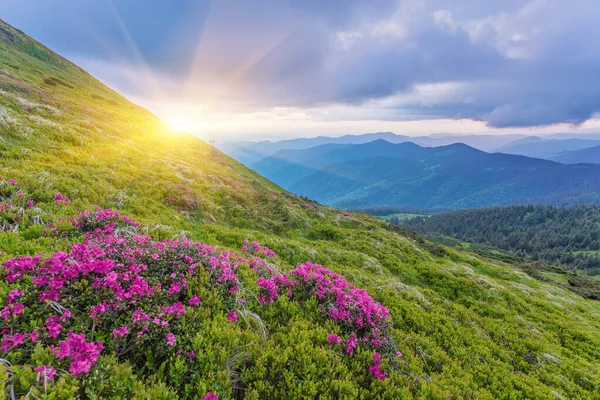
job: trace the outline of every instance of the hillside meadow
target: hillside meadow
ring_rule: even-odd
[[[536,280],[513,265],[482,259],[473,254],[433,244],[418,235],[369,216],[336,210],[296,197],[191,135],[170,131],[158,118],[112,91],[84,71],[8,25],[0,21],[0,330],[0,395],[5,398],[176,399],[393,399],[496,398],[597,399],[600,382],[600,303],[587,300],[551,282]]]

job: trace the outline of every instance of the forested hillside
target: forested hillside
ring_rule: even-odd
[[[600,387],[600,303],[579,296],[565,283],[535,279],[513,265],[482,259],[471,253],[436,245],[413,233],[365,215],[337,210],[294,196],[191,135],[172,132],[157,118],[100,83],[86,72],[0,20],[0,386],[0,398],[75,399],[439,399],[556,398],[594,399]]]
[[[463,210],[398,221],[401,225],[421,233],[430,234],[438,234],[452,237],[469,242],[488,244],[504,250],[510,251],[521,257],[533,260],[538,260],[572,269],[583,269],[592,274],[600,274],[600,206],[582,205],[571,207],[536,206],[530,205]]]

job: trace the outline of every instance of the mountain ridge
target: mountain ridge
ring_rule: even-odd
[[[558,205],[600,201],[596,193],[600,185],[600,179],[596,178],[600,170],[598,166],[567,166],[553,161],[503,153],[486,153],[465,144],[455,144],[437,147],[422,147],[410,142],[394,144],[380,140],[366,144],[327,149],[316,147],[309,150],[284,151],[251,166],[257,171],[294,192],[337,207],[357,208],[379,206],[397,206],[439,208],[458,208],[540,202],[547,202]],[[551,179],[556,179],[552,187],[544,186]]]

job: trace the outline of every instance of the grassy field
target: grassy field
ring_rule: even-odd
[[[0,216],[0,279],[0,309],[6,308],[8,317],[0,320],[4,339],[23,332],[39,332],[39,339],[0,349],[0,394],[41,398],[201,398],[212,391],[223,399],[332,398],[345,399],[456,398],[487,399],[505,398],[596,399],[600,383],[600,303],[578,296],[557,283],[532,278],[510,263],[437,244],[373,217],[336,210],[295,197],[191,135],[172,132],[155,116],[130,102],[72,64],[7,25],[0,22],[0,191],[4,208]],[[79,277],[57,282],[63,297],[41,302],[33,284],[42,278],[28,275],[13,279],[8,272],[15,256],[44,254],[41,259],[61,260],[66,272],[77,266],[79,244],[84,242],[95,251],[91,260],[118,264],[139,272],[138,262],[149,267],[142,277],[153,284],[171,284],[170,279],[186,279],[185,291],[158,292],[135,305],[147,310],[184,303],[185,315],[168,320],[170,332],[152,330],[147,339],[134,336],[129,303],[119,302],[109,318],[96,320],[89,316],[93,307],[114,301],[110,291],[96,289],[98,281]],[[378,334],[386,346],[363,340],[353,345],[353,337],[370,338],[364,328],[333,316],[335,300],[317,295],[308,283],[284,289],[284,275],[308,260],[323,265],[372,297],[372,302],[360,291],[353,291],[352,315],[359,315],[364,305],[382,304],[389,312]],[[140,241],[156,247],[182,246],[182,237],[209,245],[219,265],[234,269],[238,292],[228,292],[213,279],[211,259],[189,257],[204,271],[197,275],[179,269],[185,254],[168,253],[170,265],[163,261],[163,252],[147,253]],[[115,209],[141,223],[139,229],[125,223],[105,238],[87,228],[76,215],[95,206]],[[88,372],[80,373],[61,354],[78,352],[69,331],[103,347]],[[246,238],[272,249],[278,255],[252,257],[242,247]],[[281,279],[272,302],[258,301],[277,276]],[[110,250],[118,244],[127,257],[116,261]],[[38,369],[47,365],[58,371],[52,380]],[[58,318],[64,326],[56,338],[49,334]],[[20,289],[28,301],[13,299]],[[195,294],[202,300],[196,306],[189,305]],[[91,348],[87,350],[86,362],[95,357]],[[52,346],[72,346],[59,353]]]

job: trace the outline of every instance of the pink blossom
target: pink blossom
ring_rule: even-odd
[[[118,328],[113,329],[112,334],[113,332],[113,336],[116,340],[117,337],[122,337],[126,336],[129,332],[128,327],[125,325],[124,325],[119,328],[117,329]]]
[[[12,316],[16,316],[21,314],[22,312],[23,314],[24,308],[25,308],[23,304],[19,303],[16,303],[11,305],[13,309],[12,310]]]
[[[186,311],[185,308],[181,302],[177,302],[169,306],[165,306],[161,307],[162,312],[168,315],[174,314],[177,315],[185,314]]]
[[[234,311],[232,311],[227,314],[227,318],[230,322],[234,322],[234,323],[238,321],[238,314]]]
[[[67,197],[60,193],[56,193],[55,196],[55,202],[56,204],[60,204],[69,205],[70,203],[70,202]]]
[[[41,375],[45,379],[51,381],[54,377],[56,373],[56,371],[53,367],[44,365],[35,368],[34,371]]]
[[[32,343],[36,342],[39,337],[39,334],[34,330],[29,334],[29,338]]]
[[[48,337],[51,338],[57,338],[60,333],[62,329],[62,325],[60,323],[60,318],[57,316],[50,316],[50,317],[46,319],[45,324],[47,328],[48,332]]]
[[[178,293],[181,291],[181,283],[177,282],[174,283],[173,282],[169,288],[167,293],[170,295]]]
[[[91,312],[88,316],[93,319],[99,318],[100,315],[107,311],[107,305],[104,301],[102,304],[99,304],[91,307]]]
[[[144,334],[145,333],[149,331],[149,327],[147,326],[143,326],[143,328],[138,332],[136,336],[137,336],[138,339],[142,337]]]
[[[353,333],[352,333],[346,342],[346,350],[347,354],[352,355],[354,351],[354,350],[357,346],[358,342],[357,336]]]
[[[372,358],[372,360],[373,364],[370,366],[369,370],[374,377],[381,380],[385,380],[386,379],[386,375],[385,374],[381,372],[381,355],[377,352],[375,352]]]
[[[151,319],[151,315],[146,313],[142,310],[139,310],[139,309],[133,312],[132,318],[133,322],[140,322],[147,321]]]
[[[4,351],[4,352],[8,352],[11,349],[22,344],[23,344],[24,340],[26,336],[24,334],[20,333],[16,333],[12,335],[8,335],[4,336],[2,343],[0,346],[0,349]]]
[[[99,355],[103,348],[102,343],[86,342],[85,334],[76,334],[69,330],[67,339],[59,342],[59,348],[52,347],[54,353],[59,359],[70,358],[71,360],[69,371],[75,375],[79,375],[83,373],[88,373],[92,365],[94,365],[97,360]]]
[[[175,335],[173,333],[169,333],[167,336],[167,343],[169,346],[173,346],[176,342],[177,341]]]
[[[204,396],[201,400],[219,400],[218,396],[214,392],[210,392]]]
[[[336,344],[341,343],[341,338],[336,334],[328,334],[327,341],[330,344]]]
[[[200,304],[201,300],[200,296],[196,295],[194,295],[188,300],[188,304],[191,306],[197,306]]]

